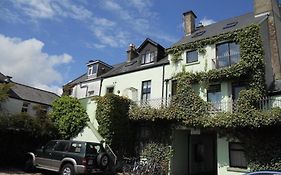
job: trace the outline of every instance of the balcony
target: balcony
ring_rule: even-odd
[[[210,105],[207,105],[206,111],[207,111],[211,114],[217,113],[220,112],[230,112],[232,113],[236,111],[237,109],[237,103],[232,100],[227,100],[229,101],[213,102],[206,102]],[[135,104],[139,106],[140,107],[151,107],[157,109],[164,107],[168,107],[171,103],[172,98],[171,97],[169,98],[160,98],[152,99],[144,101],[135,101]],[[273,98],[263,98],[265,99],[258,100],[256,105],[258,109],[263,110],[263,111],[270,110],[275,107],[277,107],[281,108],[281,99]]]

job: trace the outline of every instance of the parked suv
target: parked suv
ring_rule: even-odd
[[[29,151],[28,156],[26,163],[26,169],[29,170],[33,167],[59,172],[62,175],[87,174],[90,173],[100,173],[107,169],[109,165],[110,160],[108,155],[103,147],[100,143],[63,140],[52,140],[40,149],[33,153]]]

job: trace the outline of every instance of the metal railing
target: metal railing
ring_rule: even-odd
[[[258,106],[260,110],[272,110],[270,109],[275,108],[277,107],[281,108],[281,97],[280,99],[275,97],[266,97],[264,98],[259,100],[258,103],[259,106]]]
[[[211,113],[226,112],[230,112],[232,113],[236,111],[237,110],[237,106],[235,102],[233,100],[230,100],[228,101],[212,102],[208,102],[207,109],[208,112]]]
[[[226,112],[230,112],[232,113],[236,111],[237,111],[237,103],[231,99],[229,100],[214,102],[206,102],[208,103],[207,108],[203,109],[211,113]],[[171,97],[169,98],[160,98],[147,100],[135,101],[135,104],[141,107],[151,107],[157,109],[161,108],[162,107],[167,107],[172,104],[172,99]],[[271,97],[267,97],[257,101],[257,109],[264,110],[270,110],[275,107],[280,107],[281,109],[281,97],[280,99]]]
[[[168,98],[158,98],[146,100],[136,101],[134,101],[135,104],[141,107],[150,107],[158,109],[162,107],[166,107],[170,105],[171,104],[171,100],[172,98],[170,97]]]

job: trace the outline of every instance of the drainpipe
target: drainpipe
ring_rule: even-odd
[[[103,80],[103,79],[102,77],[100,83],[99,96],[101,96],[101,92]]]
[[[163,64],[163,69],[162,73],[163,71],[162,78],[162,99],[163,101],[164,93],[164,83],[165,79],[164,81],[165,73],[165,64]]]

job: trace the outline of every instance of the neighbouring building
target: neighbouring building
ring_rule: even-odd
[[[111,66],[99,61],[91,61],[87,64],[88,73],[65,85],[65,92],[80,99],[91,119],[90,130],[84,132],[76,139],[102,140],[97,131],[98,125],[95,119],[95,112],[96,104],[92,97],[96,95],[101,96],[111,93],[129,98],[136,103],[139,107],[146,106],[157,109],[170,104],[173,96],[177,94],[177,80],[174,76],[178,73],[189,73],[195,81],[190,81],[192,88],[196,94],[210,105],[208,109],[209,117],[214,117],[219,113],[232,114],[236,112],[236,105],[241,90],[255,89],[258,80],[264,81],[266,94],[270,97],[259,101],[259,110],[270,110],[274,107],[281,107],[281,21],[280,6],[277,0],[254,0],[254,12],[224,20],[205,26],[201,25],[197,26],[195,13],[191,11],[183,13],[184,27],[185,32],[183,38],[166,49],[152,39],[147,39],[138,47],[132,44],[128,48],[126,61],[120,64]],[[238,140],[220,136],[214,129],[206,129],[178,124],[173,124],[171,136],[165,136],[169,138],[173,151],[173,156],[171,162],[171,174],[180,175],[194,175],[199,174],[218,175],[239,175],[249,171],[243,144]],[[144,121],[140,133],[140,137],[148,138],[151,131]],[[98,68],[90,67],[95,64],[105,66],[102,73],[92,76],[91,71],[98,72]],[[257,44],[260,40],[254,40],[260,34],[261,45]],[[254,74],[257,70],[265,71],[260,74]],[[258,28],[258,33],[250,31]],[[250,54],[256,51],[256,55]],[[258,75],[263,76],[257,79]]]
[[[10,83],[11,87],[9,91],[8,92],[8,99],[0,103],[0,111],[4,113],[5,114],[11,115],[21,113],[26,113],[32,116],[36,116],[36,111],[40,109],[42,113],[43,112],[47,113],[51,108],[51,103],[59,97],[58,95],[52,92],[47,91],[29,86],[15,82],[11,80],[11,77],[3,75],[4,74],[0,73],[0,84],[5,83]]]

